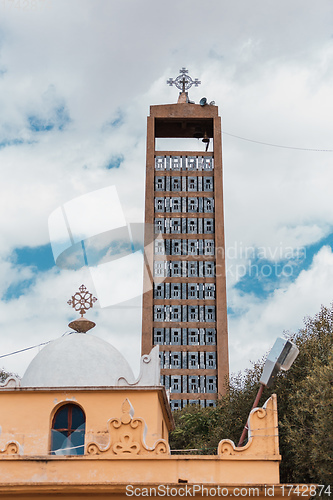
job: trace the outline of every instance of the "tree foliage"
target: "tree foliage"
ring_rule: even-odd
[[[320,312],[313,318],[306,318],[304,328],[293,334],[285,333],[299,347],[300,353],[289,371],[280,373],[272,389],[265,388],[260,405],[274,392],[278,398],[279,432],[280,451],[282,456],[281,471],[281,482],[290,483],[304,482],[309,483],[332,484],[333,480],[333,306],[329,308],[322,307]],[[263,359],[254,364],[252,368],[231,377],[227,385],[226,395],[220,398],[215,408],[201,408],[197,406],[189,406],[174,413],[176,428],[170,435],[170,447],[175,450],[195,450],[189,453],[202,454],[215,454],[220,439],[229,438],[237,444],[259,387],[259,382],[264,362]]]

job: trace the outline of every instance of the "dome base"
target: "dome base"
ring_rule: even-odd
[[[79,318],[80,319],[75,320],[68,324],[68,326],[74,330],[79,333],[85,333],[96,326],[97,325],[93,322],[83,317]]]

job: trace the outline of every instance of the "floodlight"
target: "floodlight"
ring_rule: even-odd
[[[299,352],[297,346],[290,341],[286,339],[279,337],[275,342],[269,354],[268,354],[260,381],[260,383],[268,387],[272,385],[277,375],[280,370],[287,371],[289,369],[296,358]]]
[[[260,381],[260,387],[252,407],[253,410],[258,404],[265,386],[270,387],[273,383],[277,375],[280,370],[287,371],[289,369],[299,353],[299,348],[289,340],[278,337],[268,355],[265,363]],[[245,425],[240,439],[238,443],[238,447],[242,446],[248,431],[247,425]]]

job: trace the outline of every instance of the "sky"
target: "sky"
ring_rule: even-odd
[[[0,354],[0,366],[21,376],[41,346],[10,356],[4,355],[53,340],[70,331],[67,324],[77,316],[67,302],[83,282],[92,293],[98,294],[88,266],[73,269],[56,266],[50,242],[49,223],[51,215],[74,200],[81,199],[96,191],[115,185],[126,224],[142,223],[143,219],[145,174],[146,120],[150,105],[177,102],[178,90],[165,84],[168,77],[176,78],[182,66],[203,83],[189,91],[190,99],[198,103],[202,96],[215,101],[222,119],[223,139],[224,198],[230,367],[232,373],[246,369],[269,350],[277,337],[302,328],[304,317],[316,314],[322,305],[330,306],[333,296],[333,213],[332,209],[333,161],[333,3],[329,0],[320,0],[316,4],[307,0],[237,0],[233,2],[222,0],[171,0],[167,2],[122,0],[2,0],[0,7]],[[88,317],[98,324],[92,334],[111,342],[126,356],[136,372],[140,355],[141,321],[140,301],[135,300],[112,307],[101,306],[98,300]],[[116,288],[123,275],[116,271],[109,281]],[[93,218],[103,226],[105,214],[93,213],[86,220]]]

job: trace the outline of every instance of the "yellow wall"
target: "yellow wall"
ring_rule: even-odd
[[[59,390],[50,389],[40,390],[20,389],[0,391],[0,423],[2,430],[0,438],[0,492],[1,500],[17,498],[51,498],[58,493],[61,498],[98,498],[126,498],[126,486],[131,485],[137,488],[167,486],[177,488],[205,485],[211,487],[224,486],[232,491],[234,487],[260,485],[259,494],[264,497],[263,485],[278,485],[280,456],[278,446],[277,411],[276,395],[270,398],[263,409],[252,410],[249,421],[251,430],[250,438],[246,446],[238,449],[230,440],[222,440],[218,447],[218,455],[200,456],[170,455],[166,431],[172,427],[172,418],[163,387],[153,388],[107,388]],[[50,430],[53,414],[63,402],[74,402],[82,406],[86,414],[86,446],[85,455],[75,456],[49,455]],[[144,435],[145,426],[147,433],[145,442]],[[19,448],[15,449],[15,442],[19,444]]]
[[[2,431],[0,435],[0,451],[8,441],[17,441],[21,448],[21,453],[25,455],[48,455],[50,448],[50,432],[53,415],[62,404],[72,402],[81,406],[86,416],[86,437],[85,442],[95,441],[102,445],[106,445],[109,437],[108,426],[108,419],[121,416],[121,405],[127,397],[133,406],[135,412],[134,417],[143,417],[148,427],[146,442],[148,446],[153,446],[157,439],[167,439],[168,431],[172,425],[165,407],[161,402],[164,393],[161,388],[153,389],[105,389],[96,388],[88,390],[77,389],[67,390],[41,390],[37,389],[1,390],[0,395],[0,424]]]

